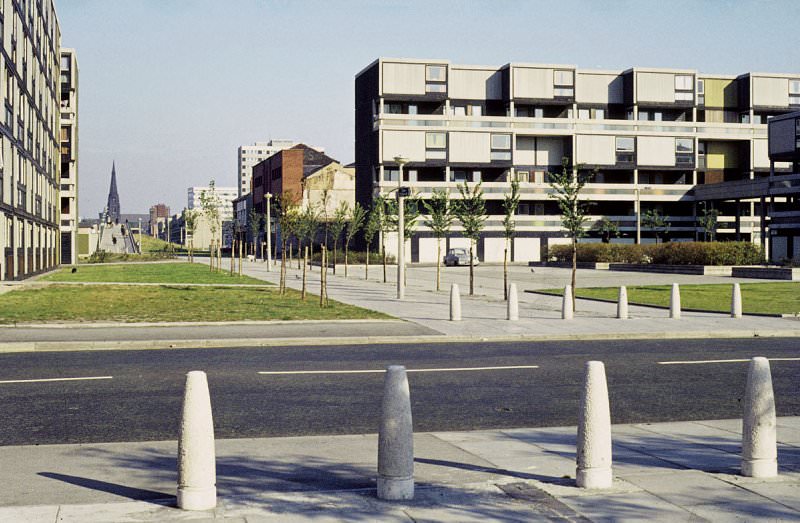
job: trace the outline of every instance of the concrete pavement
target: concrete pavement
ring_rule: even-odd
[[[0,447],[1,521],[59,522],[138,521],[470,521],[791,521],[800,519],[800,417],[778,418],[780,476],[768,480],[739,477],[741,420],[723,420],[624,425],[613,425],[614,487],[604,491],[578,489],[575,485],[575,427],[415,434],[416,498],[409,502],[386,502],[375,499],[377,435],[221,440],[216,442],[219,503],[215,511],[185,512],[175,508],[176,441],[21,447]]]

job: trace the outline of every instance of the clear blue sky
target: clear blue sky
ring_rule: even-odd
[[[218,185],[236,186],[236,146],[272,138],[289,138],[325,147],[328,153],[344,163],[353,161],[354,75],[379,56],[450,59],[453,63],[502,65],[509,62],[560,63],[592,68],[673,67],[696,69],[710,73],[738,74],[749,71],[800,72],[800,1],[680,1],[593,1],[563,0],[548,2],[505,0],[469,1],[287,0],[55,0],[62,28],[62,46],[76,48],[79,64],[80,215],[95,217],[105,204],[112,160],[116,160],[122,213],[146,212],[150,205],[164,201],[177,213],[186,205],[186,188],[216,179]]]

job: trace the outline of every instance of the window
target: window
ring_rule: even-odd
[[[578,119],[585,120],[591,119],[590,118],[590,110],[588,109],[578,109]]]
[[[534,109],[534,117],[537,118],[542,118],[544,117],[544,113],[543,108],[537,108],[539,107],[535,108]]]
[[[676,90],[675,96],[675,100],[678,101],[692,101],[693,99],[693,94],[690,92],[677,92]]]
[[[446,67],[441,65],[426,65],[426,81],[431,82],[446,82]]]
[[[635,143],[635,139],[632,137],[616,137],[615,145],[616,155],[616,163],[631,163],[634,161]]]
[[[663,113],[658,111],[653,113],[653,120],[656,121],[662,121],[663,119]]]
[[[678,91],[692,90],[693,88],[692,76],[688,75],[675,75],[675,90]]]
[[[398,103],[384,103],[384,113],[389,114],[402,114],[402,104]]]
[[[569,70],[554,70],[554,85],[559,86],[574,86],[574,75],[573,71]]]
[[[698,95],[704,95],[704,80],[702,79],[698,79],[697,82],[697,91]]]
[[[689,138],[676,138],[676,153],[694,153],[694,143],[693,139]]]
[[[790,80],[789,85],[789,93],[790,95],[797,94],[795,95],[800,95],[800,80]]]
[[[491,149],[508,150],[511,148],[511,134],[491,134]]]
[[[445,84],[426,83],[426,92],[429,93],[446,93],[446,84]]]
[[[605,119],[605,109],[592,109],[592,118],[595,119]]]
[[[446,133],[442,132],[427,132],[426,135],[426,149],[442,149],[446,148]]]
[[[638,113],[638,120],[642,121],[646,121],[649,120],[649,113],[646,111],[641,111],[641,109]]]
[[[466,116],[466,107],[464,106],[454,106],[452,107],[453,115],[456,116]]]
[[[467,108],[467,114],[471,116],[482,116],[482,106],[480,105],[468,105]]]
[[[417,115],[418,113],[418,106],[415,104],[409,104],[408,109],[408,114],[411,115]]]
[[[457,170],[455,171],[451,171],[450,177],[450,181],[453,182],[466,182],[467,180],[467,176],[466,171],[461,170]]]
[[[570,97],[574,96],[574,89],[570,87],[570,88],[557,87],[555,88],[554,89],[554,96],[557,97]]]
[[[384,168],[384,181],[394,182],[398,182],[399,173],[399,169],[388,168]]]

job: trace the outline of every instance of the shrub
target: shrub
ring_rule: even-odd
[[[348,255],[348,264],[364,264],[366,259],[366,253],[362,251],[350,251]],[[383,261],[383,256],[378,252],[370,252],[370,265],[380,265]],[[344,264],[344,252],[337,250],[336,264]],[[311,261],[320,262],[321,260],[321,253],[317,250],[315,250]],[[387,254],[387,263],[395,263],[395,257]],[[333,253],[330,249],[328,252],[328,259],[329,263],[333,263]]]
[[[588,243],[578,244],[577,262],[595,262],[645,264],[692,265],[751,265],[763,263],[764,258],[760,246],[749,242],[667,242],[669,243],[640,245],[630,244],[618,244]],[[571,262],[571,245],[556,245],[549,248],[550,259],[567,263]]]

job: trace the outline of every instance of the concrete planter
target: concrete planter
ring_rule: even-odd
[[[800,281],[800,268],[766,267],[734,267],[731,275],[735,277],[748,278],[772,279],[779,280]]]
[[[729,266],[687,265],[644,264],[609,263],[608,269],[614,271],[645,272],[676,274],[702,275],[723,276],[731,276],[733,267]]]

